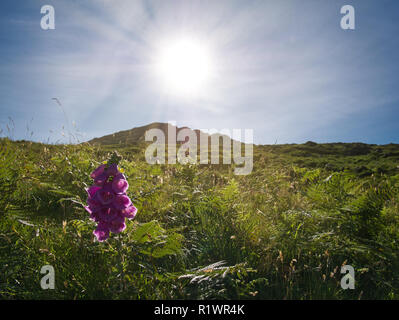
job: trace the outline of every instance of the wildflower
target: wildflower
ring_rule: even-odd
[[[88,206],[87,206],[86,210],[89,209],[92,211],[90,213],[94,211],[98,211],[101,207],[101,205],[100,201],[96,198],[88,198],[87,201]]]
[[[91,199],[93,199],[97,191],[101,189],[100,187],[96,186],[91,186],[90,188],[86,189],[87,193],[88,193],[88,197]]]
[[[100,221],[109,222],[110,222],[118,218],[118,216],[120,216],[117,210],[113,208],[105,207],[104,207],[100,209],[99,214]]]
[[[120,170],[119,172],[117,165],[114,163],[110,165],[107,170],[107,174],[114,176],[114,177],[120,174]]]
[[[109,222],[108,226],[111,232],[116,233],[122,232],[126,227],[125,223],[125,219],[124,218],[120,216],[115,219]]]
[[[107,180],[109,176],[105,173],[103,173],[101,174],[95,178],[94,179],[94,183],[97,187],[98,186],[102,187]]]
[[[115,196],[113,200],[113,205],[118,209],[125,209],[131,205],[131,201],[129,197],[125,195],[119,195],[119,194]]]
[[[90,215],[90,219],[95,222],[100,222],[99,212],[92,212]]]
[[[128,182],[123,177],[119,177],[118,179],[116,176],[112,182],[112,188],[115,193],[120,194],[124,194],[128,188]]]
[[[107,239],[108,239],[109,235],[109,229],[107,224],[103,222],[99,222],[99,223],[95,231],[93,232],[96,237],[97,237],[98,241],[102,242],[103,241]]]
[[[101,165],[90,174],[90,177],[94,179],[94,180],[102,174],[103,174],[106,168],[106,165],[104,164],[102,165]]]
[[[129,219],[134,219],[135,216],[137,212],[137,208],[134,206],[132,205],[126,208],[121,210],[121,215]]]
[[[90,215],[90,219],[97,223],[97,226],[93,233],[100,242],[104,241],[109,238],[110,232],[115,233],[119,233],[125,230],[126,226],[125,222],[125,218],[134,219],[138,210],[132,203],[126,192],[129,186],[125,176],[119,170],[114,158],[110,159],[111,164],[102,164],[89,175],[94,180],[94,185],[86,189],[88,197],[87,204],[84,208]],[[117,159],[117,162],[121,159]]]
[[[102,188],[96,192],[98,199],[103,205],[107,205],[113,202],[115,195],[112,190],[111,186],[107,183],[106,183],[103,188]]]

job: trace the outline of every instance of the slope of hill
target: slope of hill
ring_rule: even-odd
[[[287,163],[292,163],[299,166],[310,168],[327,168],[333,170],[340,171],[349,170],[361,176],[369,176],[375,173],[395,174],[399,173],[398,167],[399,163],[399,144],[376,145],[361,143],[317,143],[309,141],[303,144],[259,145],[254,145],[254,156],[255,160],[263,159],[266,153],[270,159],[274,159],[282,164]],[[167,123],[155,122],[147,125],[119,132],[90,140],[88,143],[92,145],[102,146],[105,150],[112,150],[113,148],[124,149],[131,152],[138,152],[143,149],[139,146],[145,142],[145,132],[150,129],[156,128],[162,130],[165,134],[165,141],[168,142],[168,128],[176,129],[176,133],[185,128],[195,132],[199,142],[200,130],[194,130],[187,127],[175,127]],[[218,134],[211,135],[205,134],[209,139],[213,136],[222,136]]]
[[[155,122],[150,124],[128,130],[125,130],[101,137],[92,139],[93,140],[87,141],[91,144],[102,145],[125,145],[123,146],[138,144],[145,142],[145,134],[147,130],[154,129],[159,129],[164,132],[165,136],[165,141],[167,141],[170,130],[175,130],[177,135],[182,129],[187,129],[195,133],[197,137],[197,141],[199,141],[201,131],[197,129],[191,129],[187,127],[177,127],[167,123]],[[202,133],[206,136],[210,137],[210,135],[206,133]]]
[[[145,133],[147,130],[155,128],[163,130],[166,133],[168,128],[168,123],[155,122],[144,126],[134,128],[129,130],[125,130],[101,137],[92,139],[93,140],[87,141],[92,144],[102,145],[106,145],[125,144],[125,145],[132,144],[136,144],[145,141]]]
[[[243,176],[234,175],[233,165],[202,165],[198,164],[150,165],[144,159],[145,145],[117,144],[111,138],[106,142],[111,144],[50,145],[21,141],[0,140],[0,298],[13,299],[302,299],[399,299],[399,194],[398,145],[332,144],[267,145],[254,147],[254,167],[251,174]],[[121,164],[129,184],[128,195],[138,209],[137,219],[128,222],[122,234],[114,235],[105,243],[95,242],[93,232],[95,225],[83,207],[87,198],[86,188],[93,183],[89,173],[106,159],[114,149],[123,157]],[[56,271],[56,290],[42,290],[40,286],[40,268],[49,263]],[[345,263],[355,269],[355,290],[342,290],[340,268]],[[140,127],[135,140],[144,135],[145,127]]]

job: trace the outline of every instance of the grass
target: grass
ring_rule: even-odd
[[[148,165],[144,159],[145,146],[140,144],[122,145],[49,145],[24,141],[0,139],[0,298],[5,299],[399,299],[399,210],[399,145],[382,146],[357,144],[318,144],[254,146],[254,171],[248,176],[235,176],[233,165]],[[123,155],[122,165],[129,182],[128,194],[138,209],[137,219],[129,222],[125,231],[103,243],[96,242],[92,233],[94,226],[82,206],[86,197],[84,188],[91,184],[90,171],[107,158],[114,149]],[[55,268],[56,290],[42,290],[40,286],[40,268],[48,263]],[[343,290],[340,285],[342,275],[339,270],[345,263],[355,268],[355,290]]]

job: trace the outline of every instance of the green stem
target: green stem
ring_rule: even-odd
[[[117,246],[119,262],[119,270],[120,282],[121,282],[120,289],[122,293],[126,289],[125,280],[124,266],[125,256],[123,250],[123,243],[121,234],[118,234],[118,236],[116,240],[117,242]]]

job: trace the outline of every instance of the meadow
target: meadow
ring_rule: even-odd
[[[399,299],[399,145],[333,144],[267,145],[254,147],[254,167],[251,174],[244,176],[234,175],[234,165],[148,165],[144,159],[145,145],[140,143],[124,145],[95,145],[86,143],[69,145],[46,144],[2,138],[0,144],[0,299],[347,299]],[[96,241],[93,232],[95,226],[83,207],[87,197],[85,188],[92,184],[89,174],[115,150],[124,158],[120,163],[129,183],[128,195],[138,209],[137,217],[128,223],[125,231],[102,242]],[[51,264],[55,270],[55,290],[43,290],[40,286],[40,268]],[[355,268],[355,289],[342,290],[340,268],[346,264]]]

